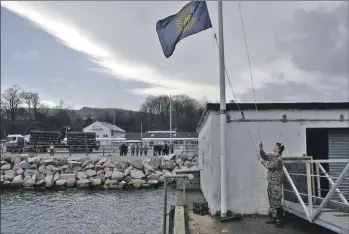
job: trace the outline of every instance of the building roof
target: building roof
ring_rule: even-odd
[[[349,110],[349,102],[301,102],[297,103],[241,103],[226,103],[226,111],[239,111],[239,108],[241,111],[248,110],[255,110],[257,105],[257,110],[341,110],[345,109]],[[209,111],[220,111],[220,103],[207,103],[205,110],[199,122],[197,128],[198,132],[202,125],[205,121]]]
[[[99,121],[99,122],[111,130],[113,130],[119,132],[126,132],[126,131],[115,125],[105,122],[103,122]]]
[[[176,133],[172,133],[172,139],[181,138],[197,138],[198,136],[199,135],[195,132],[174,132]],[[155,139],[162,138],[170,138],[170,133],[148,133],[146,132],[142,134],[142,138],[157,138]],[[139,132],[135,133],[126,133],[125,137],[127,141],[128,140],[140,140],[141,138],[141,133]]]

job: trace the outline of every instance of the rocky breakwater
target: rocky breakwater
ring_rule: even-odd
[[[0,182],[1,188],[12,188],[17,189],[21,188],[30,189],[63,189],[75,187],[80,188],[98,188],[110,189],[135,188],[145,188],[156,187],[164,183],[164,176],[175,174],[178,169],[198,168],[198,156],[172,155],[161,157],[154,157],[144,160],[138,159],[130,161],[123,161],[113,162],[106,158],[95,161],[83,159],[70,160],[66,158],[57,158],[43,159],[39,157],[21,156],[7,158],[1,161],[1,175]],[[169,179],[167,183],[173,183],[175,179]]]

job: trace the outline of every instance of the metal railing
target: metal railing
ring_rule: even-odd
[[[342,193],[338,188],[344,179],[349,179],[347,178],[349,169],[349,160],[343,159],[330,159],[328,160],[284,160],[283,172],[284,172],[286,178],[292,189],[293,190],[284,189],[284,193],[289,192],[294,193],[304,212],[309,222],[313,222],[315,218],[319,215],[328,204],[329,202],[336,203],[340,206],[341,205],[347,206],[348,202]],[[330,176],[328,172],[324,168],[321,164],[328,164],[330,163],[342,163],[344,166],[344,168],[338,176]],[[306,176],[306,184],[307,192],[305,193],[299,192],[291,176]],[[287,164],[305,164],[306,170],[306,174],[300,173],[291,173],[286,169]],[[322,190],[321,185],[320,178],[326,178],[328,181],[331,188],[327,190],[327,194],[323,198],[321,195]],[[341,202],[334,199],[333,200],[333,196],[336,192],[339,196]],[[313,204],[320,200],[319,204],[316,208]],[[316,180],[316,186],[314,184],[313,176]],[[315,166],[316,172],[312,173]],[[306,197],[303,201],[302,197]],[[333,179],[336,179],[334,183]],[[324,175],[319,175],[322,173]]]

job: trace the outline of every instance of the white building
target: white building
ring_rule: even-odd
[[[109,123],[97,121],[88,126],[83,129],[83,132],[95,132],[96,134],[96,138],[122,138],[125,136],[126,132],[126,131],[115,125],[113,125]]]
[[[238,110],[236,102],[227,104],[226,144],[227,162],[227,209],[237,213],[250,214],[256,213],[263,214],[268,214],[267,181],[266,170],[257,158],[258,146],[262,140],[265,152],[270,152],[275,142],[282,142],[285,146],[284,156],[302,156],[303,154],[312,156],[316,159],[339,158],[349,158],[349,102],[344,103],[265,103],[257,104],[258,111],[255,110],[255,105],[251,103],[239,104],[242,113]],[[219,104],[208,104],[197,129],[199,136],[199,163],[201,171],[201,189],[209,205],[211,215],[220,210],[220,178],[221,174],[220,155],[220,127]],[[349,192],[349,184],[345,187]]]

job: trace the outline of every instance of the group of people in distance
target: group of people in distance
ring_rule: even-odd
[[[153,156],[162,155],[169,155],[170,153],[173,154],[174,152],[174,145],[172,144],[168,145],[167,143],[163,144],[158,144],[154,145],[154,147]]]
[[[173,154],[174,152],[174,145],[165,143],[163,144],[155,144],[153,147],[153,156],[162,155],[166,155]],[[147,143],[134,143],[136,144],[131,144],[130,148],[131,152],[131,156],[143,156],[141,155],[147,156],[148,151],[149,147],[148,147]],[[122,143],[119,147],[120,152],[120,156],[126,156],[128,153],[129,149],[129,145],[126,143]]]

